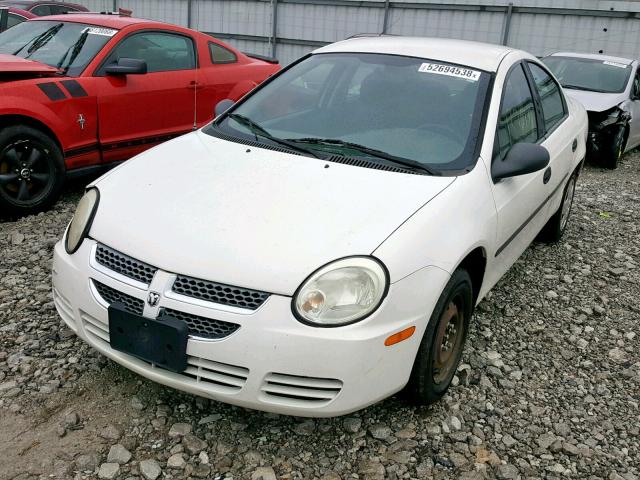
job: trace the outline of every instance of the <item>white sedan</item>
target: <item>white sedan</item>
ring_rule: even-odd
[[[576,181],[585,153],[587,118],[584,108],[564,95],[556,80],[534,56],[506,47],[442,39],[363,36],[320,48],[282,71],[234,105],[228,106],[209,126],[149,150],[90,184],[62,240],[55,247],[53,290],[56,307],[66,324],[90,345],[119,364],[159,383],[231,404],[299,416],[336,416],[360,409],[402,390],[420,404],[436,401],[446,393],[459,364],[475,306],[539,234],[551,241],[559,240],[568,222]]]

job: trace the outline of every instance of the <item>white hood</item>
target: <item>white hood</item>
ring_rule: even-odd
[[[602,93],[564,88],[564,92],[581,103],[587,111],[596,112],[602,112],[616,106],[625,101],[629,96],[625,93]]]
[[[305,278],[322,265],[344,256],[369,254],[413,213],[453,182],[455,178],[394,173],[327,162],[316,159],[247,146],[214,138],[200,131],[179,138],[148,151],[96,181],[101,194],[99,207],[90,234],[95,239],[140,260],[168,271],[269,292],[291,295]]]

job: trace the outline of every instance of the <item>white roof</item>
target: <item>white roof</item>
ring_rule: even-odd
[[[550,55],[551,56],[558,56],[569,57],[584,58],[605,61],[609,61],[618,63],[622,63],[628,65],[634,62],[634,60],[626,58],[599,54],[577,53],[573,52],[557,52]]]
[[[509,47],[485,43],[441,38],[412,37],[394,36],[362,36],[341,41],[319,48],[313,53],[345,52],[378,53],[410,56],[448,62],[492,72],[497,70],[502,59],[510,52],[515,50]]]

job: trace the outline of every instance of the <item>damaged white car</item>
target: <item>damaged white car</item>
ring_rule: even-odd
[[[597,54],[587,54],[560,52],[544,58],[544,62],[559,80],[568,95],[580,101],[588,112],[589,124],[588,156],[607,168],[615,169],[624,153],[640,145],[640,73],[637,60]]]
[[[567,227],[576,181],[586,151],[587,117],[582,105],[565,96],[554,78],[535,57],[513,48],[453,40],[393,37],[361,37],[323,47],[283,70],[219,115],[211,125],[143,153],[90,185],[55,253],[53,267],[54,302],[61,317],[82,339],[111,359],[152,380],[199,395],[250,408],[302,416],[335,416],[353,411],[403,390],[421,404],[436,401],[448,390],[461,358],[474,307],[505,273],[540,232],[550,241],[558,240]]]

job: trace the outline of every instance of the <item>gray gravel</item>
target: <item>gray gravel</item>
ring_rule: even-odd
[[[186,395],[142,379],[93,352],[62,325],[55,312],[50,292],[51,247],[62,233],[81,191],[71,187],[52,211],[0,226],[0,479],[24,480],[54,478],[181,479],[185,478],[236,479],[455,479],[558,479],[563,478],[629,480],[640,478],[640,303],[640,154],[633,152],[616,172],[588,167],[578,183],[576,202],[566,238],[556,246],[533,245],[480,306],[455,384],[443,401],[429,408],[414,408],[394,398],[342,419],[306,420],[250,411]]]

